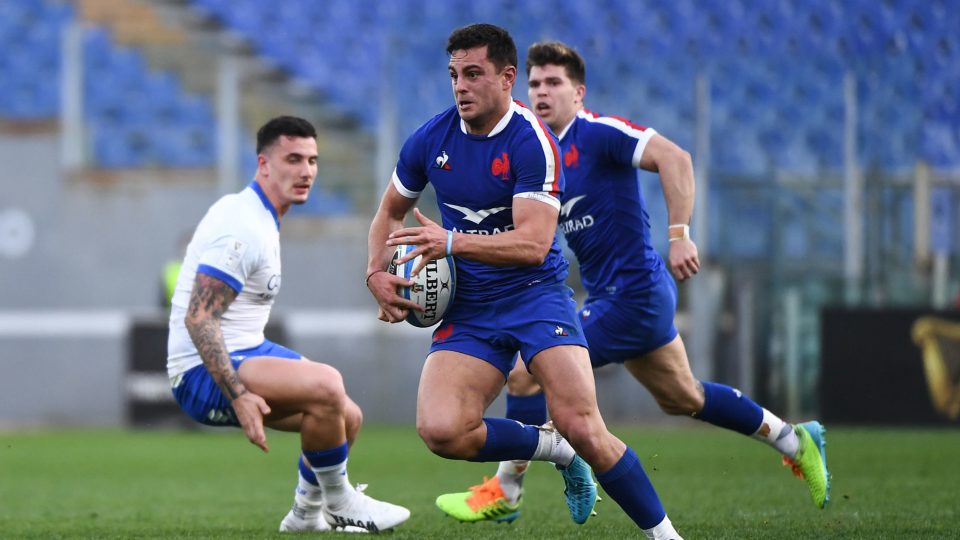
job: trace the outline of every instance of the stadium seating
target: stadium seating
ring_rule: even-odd
[[[92,29],[85,33],[84,54],[85,110],[91,135],[94,160],[104,168],[121,168],[151,166],[172,167],[211,167],[216,161],[216,127],[209,99],[184,92],[175,74],[149,70],[139,50],[116,46],[105,29]]]
[[[559,38],[577,45],[589,61],[590,104],[595,110],[627,115],[691,147],[694,125],[694,82],[698,73],[706,73],[712,82],[713,164],[726,172],[754,174],[775,169],[806,173],[842,167],[843,77],[849,71],[858,79],[861,160],[866,168],[906,169],[922,158],[938,166],[960,166],[960,126],[956,95],[960,95],[960,60],[957,56],[959,16],[944,3],[909,0],[890,2],[815,0],[741,1],[705,4],[688,0],[667,3],[626,0],[573,1],[556,10],[542,3],[404,1],[363,7],[362,3],[338,0],[321,4],[305,1],[283,3],[283,8],[251,1],[195,0],[196,7],[250,41],[261,54],[319,91],[371,130],[376,126],[378,88],[384,83],[398,96],[401,128],[408,131],[450,103],[449,91],[429,76],[442,73],[441,49],[450,27],[484,19],[512,28],[521,47],[539,39]]]
[[[686,0],[668,3],[625,0],[573,1],[558,9],[532,2],[429,2],[422,0],[370,4],[345,0],[264,3],[253,0],[192,0],[193,6],[251,44],[257,54],[311,88],[369,129],[376,128],[383,85],[399,98],[400,128],[406,132],[449,104],[449,89],[435,80],[443,70],[442,44],[451,26],[486,19],[512,28],[521,48],[538,39],[561,38],[576,45],[589,60],[590,106],[595,110],[623,115],[658,129],[686,147],[692,147],[694,124],[694,81],[701,72],[711,79],[714,166],[728,172],[753,174],[775,168],[800,173],[841,167],[842,80],[847,71],[856,76],[860,111],[860,157],[865,167],[906,170],[921,158],[943,168],[960,166],[960,48],[960,16],[943,1],[904,0],[887,2],[818,0],[741,0],[725,3],[703,3]],[[213,141],[188,135],[186,143],[162,149],[148,131],[144,153],[141,126],[154,120],[177,122],[179,102],[197,100],[185,94],[172,76],[150,77],[136,51],[111,46],[108,33],[97,29],[86,40],[89,70],[87,112],[101,129],[137,134],[126,141],[125,163],[163,163],[175,166],[212,162]],[[43,0],[17,0],[0,5],[0,41],[9,53],[0,60],[0,87],[9,98],[0,103],[0,115],[9,118],[53,117],[60,106],[55,85],[60,60],[59,31],[73,15],[68,4]],[[173,132],[194,133],[199,122],[186,123]],[[97,160],[114,152],[95,146]],[[121,83],[105,89],[104,80],[117,80]]]
[[[109,168],[156,166],[165,167],[209,167],[215,163],[216,132],[210,99],[185,92],[174,74],[150,71],[139,50],[116,46],[107,31],[99,27],[86,31],[84,42],[84,111],[91,143],[91,159],[99,166]],[[16,0],[0,3],[0,46],[6,52],[0,58],[0,117],[17,120],[43,120],[56,118],[60,109],[60,82],[63,28],[76,16],[70,4],[45,0]]]
[[[0,3],[0,47],[4,51],[0,58],[0,108],[0,117],[18,120],[29,120],[55,117],[59,109],[59,95],[57,83],[60,71],[60,31],[71,16],[70,9],[63,5],[47,5],[41,0],[20,0]]]
[[[944,0],[900,0],[877,3],[869,0],[738,0],[720,3],[691,1],[579,0],[553,5],[543,2],[402,0],[398,2],[210,0],[189,0],[189,5],[250,44],[257,55],[285,72],[371,131],[378,127],[382,97],[394,96],[400,132],[405,134],[451,103],[449,87],[443,83],[445,37],[452,27],[483,19],[511,28],[521,50],[538,39],[562,39],[575,45],[588,59],[589,106],[594,110],[630,117],[693,149],[696,116],[695,79],[702,74],[711,82],[711,165],[717,177],[760,178],[781,171],[804,176],[843,169],[844,76],[855,76],[859,118],[857,133],[860,165],[866,170],[909,171],[920,158],[937,167],[956,169],[960,163],[960,14]],[[114,46],[106,30],[92,30],[86,37],[86,102],[94,159],[104,167],[159,166],[210,166],[216,159],[210,100],[184,92],[174,75],[150,72],[137,50]],[[0,43],[8,53],[0,57],[0,117],[18,119],[53,118],[59,109],[60,31],[73,14],[69,4],[48,0],[17,0],[0,3]],[[523,99],[523,73],[516,96]]]

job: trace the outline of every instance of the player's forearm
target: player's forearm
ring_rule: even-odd
[[[515,230],[495,235],[485,235],[461,233],[454,233],[453,250],[454,255],[479,262],[496,266],[535,266],[543,263],[551,246],[552,236],[548,239],[536,237],[521,231]]]
[[[673,155],[663,163],[658,164],[660,178],[668,213],[669,224],[689,224],[692,216],[695,197],[695,184],[692,163],[689,153],[681,150]]]
[[[386,241],[391,233],[403,227],[405,217],[416,201],[416,199],[406,197],[400,194],[391,182],[384,193],[377,211],[371,223],[368,238],[368,263],[366,273],[368,277],[375,272],[385,270],[391,258],[394,248],[387,246]]]
[[[211,318],[204,318],[197,320],[191,320],[187,322],[186,326],[192,340],[197,349],[205,367],[225,396],[232,400],[247,392],[231,362],[222,333],[219,320]]]
[[[190,336],[207,370],[225,395],[232,400],[247,392],[231,362],[221,328],[220,319],[237,295],[236,291],[219,279],[199,272],[195,279],[187,312],[184,322]]]
[[[403,224],[402,219],[393,218],[388,213],[378,212],[372,221],[368,237],[368,261],[366,273],[367,276],[374,272],[385,270],[391,257],[394,248],[386,246],[386,242],[391,232],[402,228]]]

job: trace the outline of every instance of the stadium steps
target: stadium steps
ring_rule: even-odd
[[[116,42],[125,45],[173,45],[185,43],[185,37],[182,31],[165,23],[153,5],[139,0],[77,0],[78,15],[85,20],[111,28]]]

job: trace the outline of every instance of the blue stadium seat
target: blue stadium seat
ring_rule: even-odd
[[[60,70],[60,36],[65,23],[73,12],[71,6],[49,4],[41,0],[15,0],[1,3],[0,8],[0,47],[4,52],[0,61],[0,86],[3,90],[4,99],[0,100],[0,114],[4,117],[19,120],[41,120],[55,117],[59,109],[59,87],[57,83]]]

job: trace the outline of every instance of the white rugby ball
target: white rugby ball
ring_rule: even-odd
[[[406,320],[414,326],[426,328],[437,324],[444,316],[454,301],[456,288],[456,274],[453,256],[431,261],[415,276],[410,275],[421,259],[421,255],[399,266],[395,263],[401,257],[414,250],[417,246],[409,245],[398,245],[387,270],[396,276],[414,281],[412,287],[400,287],[399,294],[424,308],[424,311],[410,310]]]

